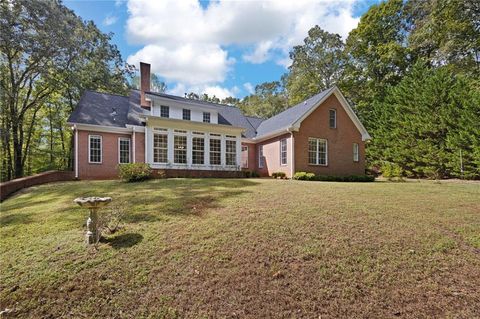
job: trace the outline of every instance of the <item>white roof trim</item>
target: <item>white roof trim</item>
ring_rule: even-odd
[[[352,109],[339,89],[336,86],[308,111],[300,117],[297,121],[292,124],[292,127],[296,128],[300,128],[301,122],[305,119],[323,103],[333,93],[337,98],[349,117],[355,125],[358,130],[361,134],[363,141],[371,139],[371,137]]]
[[[95,132],[117,133],[128,134],[133,132],[132,128],[127,128],[108,126],[95,125],[91,124],[87,124],[73,123],[70,122],[66,124],[69,124],[73,126],[78,130],[90,131]]]

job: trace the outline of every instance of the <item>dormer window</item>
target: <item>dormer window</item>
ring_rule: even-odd
[[[185,120],[191,120],[191,110],[189,109],[183,109],[182,114],[182,119]]]
[[[169,106],[167,106],[161,105],[160,110],[160,116],[165,118],[169,118]]]
[[[206,123],[210,123],[210,113],[208,112],[203,112],[203,122]]]

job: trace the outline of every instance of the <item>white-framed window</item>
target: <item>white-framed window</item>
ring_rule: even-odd
[[[154,133],[153,138],[154,136],[153,143],[153,159],[154,163],[167,163],[168,161],[168,136],[166,131],[166,129],[164,133]]]
[[[208,123],[210,123],[210,113],[208,112],[203,112],[203,122]]]
[[[193,137],[192,140],[192,164],[204,164],[205,146],[205,141],[203,137]]]
[[[328,155],[327,140],[318,138],[308,138],[308,160],[310,165],[320,165],[324,166],[328,165]]]
[[[210,155],[209,153],[210,160],[210,164],[213,165],[221,165],[221,140],[216,138],[212,138],[213,134],[210,134],[210,138],[209,142],[210,146]]]
[[[123,164],[130,163],[130,139],[128,138],[119,138],[118,141],[118,159],[120,164]]]
[[[242,168],[248,168],[248,157],[249,147],[246,145],[242,145],[242,154],[241,152],[242,158]]]
[[[337,127],[336,114],[336,110],[334,109],[330,109],[329,112],[329,127],[331,128],[335,128]]]
[[[177,164],[187,164],[187,136],[185,135],[174,135],[174,163]]]
[[[280,164],[283,165],[287,165],[287,138],[286,140],[285,138],[280,140]]]
[[[265,161],[263,153],[263,145],[259,145],[258,148],[258,164],[259,168],[263,168],[265,163],[263,162]]]
[[[189,109],[183,109],[182,112],[182,119],[185,120],[191,120],[191,110]]]
[[[161,105],[160,108],[160,117],[169,118],[169,106]]]
[[[236,165],[236,140],[226,140],[226,148],[225,152],[226,158],[225,157],[226,163],[226,165]]]
[[[359,160],[359,144],[355,143],[353,143],[353,160],[354,162],[358,162]]]
[[[88,146],[89,158],[89,163],[102,163],[102,136],[98,135],[89,135],[89,142]]]

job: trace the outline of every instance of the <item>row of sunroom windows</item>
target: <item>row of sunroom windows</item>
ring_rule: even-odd
[[[222,144],[220,134],[210,133],[207,140],[205,137],[206,134],[202,132],[192,132],[191,155],[193,165],[205,165],[206,143],[208,143],[209,149],[208,156],[210,165],[221,165]],[[155,128],[153,135],[153,162],[163,164],[168,163],[168,129]],[[188,164],[187,158],[188,154],[187,131],[179,130],[174,130],[173,141],[173,164]],[[237,144],[236,137],[231,135],[226,135],[225,144],[225,164],[229,166],[233,166],[237,165]]]
[[[162,131],[153,134],[153,159],[154,163],[168,163],[168,137],[166,129],[155,129]],[[173,141],[173,157],[174,164],[187,164],[187,160],[188,148],[186,131],[176,129]],[[199,132],[192,132],[192,164],[201,165],[205,165],[205,133]],[[209,144],[209,159],[210,165],[221,165],[221,154],[222,150],[221,135],[219,134],[210,133],[208,142]],[[102,136],[98,135],[89,135],[89,163],[102,163]],[[236,166],[236,156],[237,152],[236,150],[237,142],[234,136],[226,135],[225,146],[225,164],[229,166]],[[130,138],[119,138],[118,147],[118,158],[120,164],[130,163]]]

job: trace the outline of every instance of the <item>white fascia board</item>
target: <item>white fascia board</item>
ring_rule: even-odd
[[[284,134],[290,133],[294,131],[298,131],[299,130],[295,127],[291,126],[292,127],[288,127],[277,130],[262,136],[253,138],[252,141],[255,143],[261,142]]]
[[[89,131],[104,132],[109,133],[119,133],[128,134],[133,132],[132,128],[125,128],[119,127],[105,126],[89,124],[83,124],[77,123],[67,122],[67,124],[72,125],[76,125],[76,129],[78,130]]]
[[[345,98],[341,92],[336,86],[335,89],[334,93],[349,116],[352,121],[355,125],[361,134],[362,136],[362,141],[370,140],[372,138],[371,137],[364,126],[359,119]]]
[[[127,124],[126,127],[132,129],[132,131],[139,132],[139,133],[143,133],[145,132],[145,128],[144,126],[140,126]]]
[[[364,141],[371,139],[371,137],[352,109],[339,89],[336,86],[327,94],[316,104],[307,112],[292,125],[293,128],[299,129],[302,121],[305,119],[323,103],[329,97],[333,94],[335,95],[346,112],[360,133],[361,133],[362,139]]]

